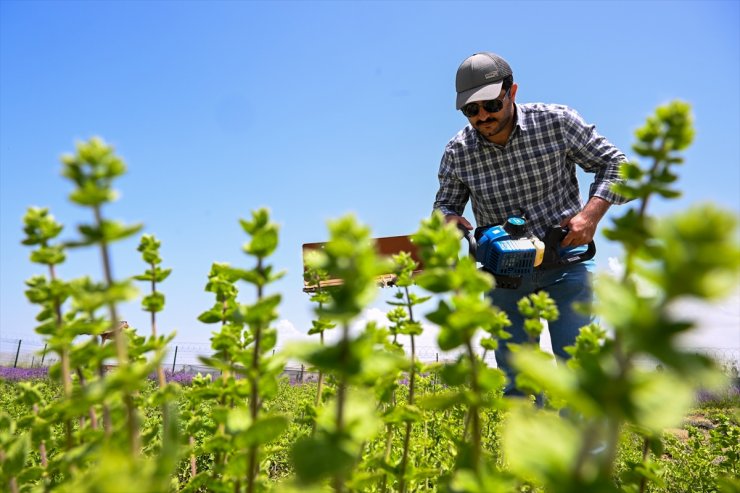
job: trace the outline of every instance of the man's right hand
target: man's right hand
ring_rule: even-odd
[[[451,222],[457,223],[457,224],[462,226],[468,230],[473,230],[474,228],[467,219],[461,216],[451,214],[445,216],[446,222],[450,223]]]

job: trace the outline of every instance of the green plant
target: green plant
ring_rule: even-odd
[[[282,434],[288,423],[284,416],[264,412],[263,403],[277,392],[277,377],[285,364],[281,356],[267,356],[277,342],[277,331],[269,325],[276,319],[280,295],[265,294],[265,287],[282,277],[265,261],[276,249],[278,242],[278,228],[270,219],[266,208],[253,212],[251,220],[241,220],[240,224],[251,240],[242,247],[246,254],[254,257],[256,264],[252,269],[243,269],[221,264],[213,265],[206,290],[216,293],[216,304],[198,318],[205,323],[221,323],[220,330],[212,336],[213,357],[202,358],[205,363],[222,370],[222,377],[209,386],[208,380],[196,386],[194,404],[201,399],[216,397],[218,403],[213,409],[213,420],[218,432],[205,441],[202,449],[216,455],[210,477],[219,484],[218,489],[240,489],[243,480],[248,493],[264,489],[260,467],[260,448]],[[256,289],[255,301],[249,305],[237,302],[238,290],[234,284],[238,281],[244,281]],[[196,434],[203,421],[195,418],[191,435]],[[196,485],[203,484],[203,479],[199,478]]]
[[[157,338],[157,328],[156,313],[163,310],[165,303],[165,296],[157,290],[158,283],[162,282],[171,274],[171,269],[163,269],[159,266],[162,261],[159,252],[161,244],[153,235],[143,235],[140,240],[137,250],[142,253],[142,258],[149,266],[145,273],[134,277],[136,280],[149,282],[151,291],[149,295],[145,296],[142,300],[142,308],[151,313],[151,334],[153,338]],[[166,383],[163,368],[158,364],[157,369],[158,380],[160,387],[164,387]]]
[[[643,461],[633,469],[639,479],[631,486],[642,492],[648,483],[657,478],[648,455],[661,452],[660,431],[681,419],[691,403],[693,390],[700,384],[713,385],[720,377],[708,358],[689,353],[676,343],[677,337],[694,326],[690,321],[674,319],[670,311],[670,305],[684,295],[708,299],[724,295],[738,273],[738,247],[733,236],[736,225],[736,218],[711,206],[695,207],[684,213],[658,220],[647,215],[647,203],[654,194],[670,199],[679,193],[670,186],[677,179],[671,168],[683,162],[680,152],[689,145],[693,136],[689,106],[678,101],[660,108],[637,133],[638,142],[633,148],[640,156],[650,159],[649,169],[643,170],[636,162],[623,165],[624,182],[616,191],[636,200],[636,205],[614,221],[614,226],[606,232],[608,237],[623,244],[626,252],[625,272],[621,279],[602,277],[597,282],[597,312],[613,331],[612,338],[597,327],[585,328],[572,351],[574,359],[569,368],[561,367],[543,372],[537,357],[527,351],[517,355],[519,370],[569,406],[570,419],[556,419],[549,414],[520,411],[512,415],[503,439],[514,472],[529,475],[552,491],[615,491],[613,477],[620,431],[626,423],[643,434]],[[664,372],[648,372],[640,369],[636,360],[647,354],[666,368]],[[530,452],[533,440],[559,445],[540,449],[540,454]],[[600,454],[590,453],[602,439],[606,449]],[[523,433],[525,427],[536,432]]]
[[[350,337],[349,322],[358,315],[375,294],[375,278],[384,271],[384,264],[378,257],[368,228],[359,225],[353,217],[348,216],[329,224],[330,239],[322,250],[310,259],[312,267],[325,272],[332,278],[342,279],[344,283],[329,290],[327,302],[321,306],[319,315],[337,321],[341,329],[340,339],[333,345],[305,345],[297,350],[297,355],[313,367],[336,378],[337,383],[333,409],[325,407],[319,410],[317,434],[297,441],[293,449],[293,460],[299,480],[308,483],[315,483],[330,477],[335,491],[344,491],[356,460],[360,456],[365,440],[372,437],[380,424],[376,416],[372,398],[363,389],[377,368],[393,368],[395,361],[392,356],[372,351],[376,340],[371,330],[356,338]],[[359,385],[351,389],[353,383]]]
[[[308,261],[304,273],[304,280],[310,285],[315,287],[315,292],[311,295],[310,301],[317,304],[317,308],[318,318],[312,322],[312,326],[307,335],[312,335],[319,334],[320,340],[320,344],[323,346],[325,342],[325,332],[336,327],[336,323],[329,320],[323,313],[324,304],[328,303],[330,299],[329,294],[324,288],[322,284],[329,279],[328,273],[317,267],[317,259]],[[317,427],[316,414],[319,407],[324,401],[324,372],[319,368],[318,375],[318,382],[314,406],[310,411],[313,418],[313,423],[312,434],[316,433]],[[316,252],[309,252],[309,257]]]
[[[104,218],[103,207],[117,198],[112,182],[125,172],[125,164],[103,140],[95,138],[77,145],[76,154],[63,156],[63,174],[76,186],[70,195],[70,201],[92,210],[94,222],[77,227],[82,238],[62,243],[52,243],[63,230],[46,209],[30,208],[24,219],[26,237],[23,244],[38,247],[31,253],[31,261],[48,266],[48,277],[36,276],[27,281],[27,298],[40,306],[37,332],[45,337],[50,351],[59,354],[60,363],[51,368],[50,375],[60,381],[63,391],[59,399],[44,400],[35,392],[26,392],[27,403],[33,410],[35,434],[10,434],[3,445],[16,452],[14,459],[21,469],[14,471],[3,461],[3,481],[13,492],[24,488],[17,479],[62,491],[73,491],[82,487],[93,489],[109,482],[115,467],[120,467],[122,477],[145,489],[160,489],[169,482],[168,478],[177,456],[177,449],[174,443],[174,419],[162,431],[162,442],[157,455],[143,459],[141,441],[140,391],[146,386],[146,377],[156,366],[163,353],[166,340],[153,338],[147,341],[119,328],[117,304],[136,295],[130,281],[113,279],[109,245],[135,234],[141,226],[129,226]],[[66,282],[56,276],[56,266],[64,262],[68,249],[97,245],[102,263],[102,281],[95,282],[85,277]],[[37,442],[41,458],[40,466],[22,467],[29,461],[36,463],[27,445]],[[101,345],[97,338],[106,332],[115,339],[114,345]],[[113,359],[117,363],[112,371],[104,372],[104,363]],[[26,423],[24,419],[11,424],[10,429]],[[62,422],[62,436],[55,431]],[[90,468],[89,463],[96,463],[98,467]]]
[[[446,224],[440,213],[435,213],[430,219],[422,222],[422,226],[414,238],[419,247],[425,270],[417,279],[418,285],[434,294],[451,293],[448,299],[441,299],[435,311],[427,314],[427,318],[440,327],[438,341],[440,349],[446,351],[462,348],[463,352],[456,362],[445,366],[441,372],[442,378],[453,390],[425,400],[420,405],[430,409],[448,409],[460,403],[467,409],[470,427],[466,426],[457,443],[456,477],[452,478],[452,484],[467,483],[471,477],[476,482],[487,473],[483,471],[484,465],[491,462],[483,458],[481,411],[498,406],[496,395],[503,385],[504,377],[501,371],[483,365],[472,344],[477,331],[482,330],[488,334],[486,345],[494,348],[497,340],[508,336],[504,329],[510,324],[507,316],[495,307],[482,295],[493,287],[493,279],[487,274],[477,269],[474,260],[469,257],[458,259],[460,244],[460,234],[454,224]]]
[[[266,262],[278,245],[278,229],[264,208],[240,223],[249,239],[243,250],[256,262],[251,269],[213,263],[205,290],[214,294],[216,303],[198,319],[216,327],[211,339],[212,354],[202,360],[221,373],[215,377],[196,375],[189,386],[148,382],[147,376],[158,369],[169,337],[158,336],[155,316],[165,305],[158,287],[170,270],[160,268],[159,243],[153,236],[143,236],[138,248],[149,268],[135,279],[150,282],[151,290],[141,303],[152,315],[152,334],[149,339],[119,328],[117,305],[136,296],[131,281],[113,278],[109,245],[140,230],[104,218],[103,210],[116,196],[111,184],[126,170],[122,160],[99,138],[79,145],[75,155],[64,157],[64,174],[76,184],[70,199],[92,210],[93,223],[79,226],[81,238],[60,243],[62,228],[46,209],[30,208],[24,219],[25,244],[34,247],[30,258],[47,272],[27,280],[27,297],[40,307],[37,331],[60,358],[45,380],[21,383],[0,380],[0,483],[10,491],[107,491],[119,484],[136,491],[343,491],[550,492],[737,491],[738,427],[736,409],[705,410],[708,431],[690,422],[677,435],[674,428],[688,412],[697,389],[723,388],[722,373],[710,359],[682,350],[676,338],[692,328],[692,321],[675,318],[670,307],[685,297],[714,300],[736,284],[740,267],[736,215],[704,205],[661,219],[648,216],[648,203],[656,194],[667,199],[677,196],[674,170],[693,135],[689,105],[677,102],[661,107],[637,133],[636,153],[650,162],[645,170],[637,163],[625,164],[619,191],[635,201],[605,234],[625,247],[625,274],[620,278],[599,278],[597,311],[605,325],[584,326],[565,365],[534,345],[544,320],[553,320],[557,313],[545,292],[522,300],[519,307],[532,341],[515,349],[516,385],[527,393],[547,396],[547,406],[536,407],[531,399],[503,398],[504,374],[484,364],[485,354],[507,337],[508,318],[484,297],[494,282],[467,257],[460,258],[460,234],[438,214],[424,220],[415,236],[426,270],[413,278],[414,264],[406,254],[394,258],[398,284],[386,328],[356,321],[377,291],[376,276],[391,269],[389,260],[378,257],[369,229],[349,215],[331,223],[327,245],[310,259],[305,279],[319,287],[311,299],[318,307],[311,331],[320,341],[290,345],[275,354],[279,296],[267,290],[282,275]],[[101,281],[85,277],[64,281],[55,272],[74,247],[97,246],[104,267]],[[422,316],[439,326],[438,348],[458,353],[453,361],[423,365],[417,360],[415,339],[421,332]],[[279,376],[288,358],[298,358],[322,375],[317,385],[293,386]],[[637,363],[647,355],[662,366],[662,372],[643,370]],[[252,302],[239,301],[241,282],[253,288]],[[399,343],[399,335],[409,336],[411,355],[407,357]],[[435,307],[423,315],[418,308],[433,294]],[[330,343],[323,335],[336,324],[338,338]],[[100,344],[103,333],[116,338],[114,344]],[[338,286],[324,285],[327,278],[343,280]]]

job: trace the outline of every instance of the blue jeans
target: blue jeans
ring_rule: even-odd
[[[522,298],[535,292],[546,291],[557,305],[559,316],[557,320],[548,323],[553,352],[558,358],[566,359],[570,356],[564,350],[565,346],[573,345],[581,327],[590,324],[593,320],[593,315],[580,313],[574,310],[573,303],[585,303],[589,308],[593,301],[592,274],[595,265],[593,259],[578,264],[535,272],[523,278],[521,286],[517,289],[495,289],[489,292],[489,296],[493,303],[507,313],[512,325],[506,329],[513,336],[505,341],[500,341],[499,349],[495,351],[497,366],[504,371],[508,379],[505,395],[522,395],[514,386],[514,373],[509,361],[510,352],[506,343],[524,343],[529,340],[523,328],[524,319],[517,309],[517,302]]]

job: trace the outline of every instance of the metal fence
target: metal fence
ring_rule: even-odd
[[[48,367],[57,361],[56,354],[48,351],[48,346],[40,339],[20,339],[0,338],[0,366],[29,368],[36,367]],[[218,373],[214,369],[202,364],[198,356],[209,356],[212,352],[209,344],[193,342],[177,342],[170,345],[163,362],[164,369],[171,372],[206,373]],[[740,367],[740,347],[727,348],[697,347],[689,349],[695,353],[708,355],[720,364],[730,376],[736,376]],[[443,352],[434,346],[416,346],[416,357],[423,362],[446,361],[456,358],[459,352]],[[290,362],[286,367],[286,371],[291,377],[300,375],[302,381],[310,376],[305,367],[298,362]],[[491,366],[495,366],[495,358],[492,352],[486,352],[485,360]],[[647,357],[640,361],[640,365],[645,367],[656,366],[654,362]],[[484,355],[483,348],[476,348],[478,354]]]
[[[0,338],[0,366],[27,367],[47,367],[55,363],[57,359],[57,355],[48,351],[48,346],[43,342],[37,339],[18,339]],[[210,356],[212,352],[210,345],[206,343],[188,342],[177,342],[170,345],[163,361],[163,366],[169,371],[195,370],[207,369],[200,360],[198,356]],[[418,359],[424,362],[443,361],[455,358],[459,352],[443,352],[433,346],[417,346],[415,354]],[[485,358],[490,364],[495,365],[495,358],[490,351]],[[483,354],[483,348],[477,348],[479,354]],[[279,347],[272,352],[281,351]],[[291,366],[300,367],[300,363]]]

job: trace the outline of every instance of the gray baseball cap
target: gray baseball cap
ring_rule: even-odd
[[[513,74],[509,65],[502,57],[490,52],[481,52],[473,55],[464,60],[457,70],[456,79],[456,87],[457,93],[456,106],[458,110],[470,102],[494,99],[499,97],[504,78]]]

